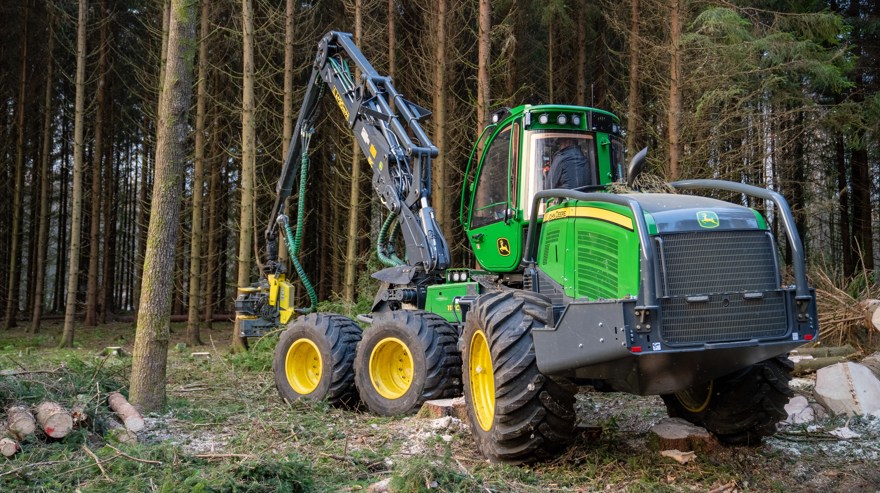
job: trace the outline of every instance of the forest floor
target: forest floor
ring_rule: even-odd
[[[33,436],[12,459],[0,459],[0,491],[310,491],[329,492],[366,491],[372,484],[389,478],[392,492],[533,492],[640,491],[787,492],[844,491],[851,493],[880,491],[880,419],[831,417],[810,425],[789,426],[758,447],[720,447],[683,466],[648,448],[648,429],[667,414],[660,398],[589,392],[578,396],[580,425],[602,428],[602,434],[581,434],[568,452],[553,461],[526,466],[491,465],[476,452],[466,425],[453,418],[383,418],[362,411],[338,409],[319,403],[284,404],[276,394],[270,370],[273,340],[257,344],[247,354],[229,355],[227,343],[232,327],[223,323],[203,332],[206,347],[182,347],[183,325],[175,325],[169,351],[167,412],[149,416],[137,444],[106,444],[100,434],[101,394],[126,389],[131,359],[98,355],[105,346],[122,346],[130,353],[135,334],[131,324],[112,324],[95,329],[79,328],[77,350],[55,350],[61,326],[49,325],[34,339],[18,328],[0,333],[0,370],[0,405],[51,397],[68,405],[73,393],[84,394],[94,403],[93,423],[60,441]],[[811,396],[811,380],[798,378],[796,392]],[[829,432],[846,426],[856,435],[842,440]],[[210,352],[210,357],[191,357],[193,351]]]

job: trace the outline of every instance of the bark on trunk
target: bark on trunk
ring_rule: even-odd
[[[682,0],[671,0],[670,19],[670,70],[668,110],[668,127],[669,181],[676,181],[679,176],[679,167],[681,156],[681,123],[682,101],[682,86],[683,82],[681,70]]]
[[[13,188],[11,242],[9,253],[8,287],[5,311],[4,328],[8,329],[15,326],[18,309],[18,293],[19,265],[21,245],[22,197],[24,166],[25,140],[25,105],[27,82],[27,68],[28,22],[29,10],[27,6],[23,7],[22,42],[20,56],[20,73],[16,111],[16,133],[15,166]]]
[[[240,207],[237,285],[241,289],[250,285],[250,277],[253,237],[253,208],[255,153],[254,84],[253,23],[253,11],[252,0],[242,0],[243,58],[242,138],[241,202]],[[244,341],[240,336],[239,324],[236,320],[231,337],[233,352],[245,350]]]
[[[202,0],[200,26],[198,77],[195,132],[195,157],[193,177],[192,219],[188,305],[188,321],[186,335],[187,343],[194,346],[201,345],[199,313],[200,309],[200,282],[202,274],[201,262],[202,248],[202,216],[204,189],[204,171],[206,131],[205,125],[206,115],[208,55],[207,42],[210,25],[210,0]]]
[[[482,130],[486,125],[488,116],[490,109],[490,80],[489,69],[491,50],[490,40],[491,28],[491,5],[490,0],[479,0],[479,23],[478,44],[477,115],[477,125],[476,134],[479,135]]]
[[[90,197],[91,208],[90,219],[88,278],[84,326],[97,326],[97,305],[98,301],[99,263],[102,185],[102,163],[104,156],[104,120],[106,112],[107,33],[106,10],[105,0],[101,0],[101,14],[99,44],[99,57],[97,71],[96,107],[94,133]]]
[[[86,50],[87,18],[87,0],[80,0],[78,16],[76,87],[74,131],[74,162],[71,211],[70,218],[71,229],[69,245],[67,287],[64,327],[60,347],[73,347],[76,307],[77,284],[79,273],[79,266],[81,239],[82,213],[82,176],[84,164],[84,123]]]
[[[49,165],[51,155],[52,133],[52,104],[54,65],[53,55],[54,49],[54,21],[53,10],[49,6],[48,29],[48,44],[47,48],[48,58],[46,77],[46,88],[44,102],[44,110],[42,151],[40,167],[41,184],[40,188],[39,229],[37,243],[37,252],[34,297],[30,329],[31,334],[36,334],[40,329],[43,305],[45,281],[45,269],[47,261],[51,183],[49,179],[50,170]]]
[[[193,60],[195,49],[195,14],[196,0],[172,0],[169,27],[166,75],[159,105],[155,173],[149,231],[144,266],[144,275],[132,362],[130,398],[133,405],[145,412],[160,410],[165,406],[166,369],[171,295],[173,288],[171,281],[174,267],[174,248],[178,234],[181,196],[184,177],[185,146],[188,139],[188,112],[192,92]]]
[[[452,220],[449,207],[447,179],[448,172],[445,154],[442,150],[446,149],[447,133],[447,104],[449,88],[447,84],[448,54],[449,46],[447,40],[447,0],[437,0],[436,7],[437,9],[433,27],[435,33],[433,87],[433,101],[434,143],[441,152],[432,162],[432,188],[431,202],[433,206],[444,236],[448,239],[452,238],[451,229]]]
[[[355,282],[357,267],[357,250],[358,228],[360,221],[360,186],[361,168],[360,150],[356,140],[352,138],[352,152],[350,194],[348,217],[346,252],[344,268],[343,300],[353,304],[355,300]],[[356,44],[360,44],[362,33],[362,0],[355,0],[355,27],[354,40]],[[355,77],[359,77],[356,72]]]
[[[639,39],[640,21],[639,0],[631,0],[630,18],[629,49],[629,88],[627,102],[627,129],[626,148],[630,156],[635,156],[638,150],[636,148],[636,132],[638,127],[639,117],[639,95],[638,91],[639,87],[638,80],[640,75],[639,68]]]

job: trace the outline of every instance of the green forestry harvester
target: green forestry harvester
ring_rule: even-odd
[[[284,400],[323,399],[338,405],[359,399],[373,412],[389,416],[413,412],[427,400],[464,395],[470,427],[481,454],[494,461],[523,462],[559,454],[575,438],[577,386],[663,397],[669,413],[705,427],[726,443],[754,443],[774,432],[790,394],[788,351],[818,336],[815,296],[807,282],[802,244],[785,200],[777,193],[745,184],[711,180],[691,180],[665,184],[668,193],[646,193],[633,184],[644,162],[645,149],[625,166],[618,117],[602,110],[568,105],[527,105],[496,111],[474,146],[463,184],[459,218],[481,268],[451,268],[448,247],[430,206],[431,162],[439,153],[418,122],[430,112],[403,98],[388,77],[379,75],[345,33],[331,32],[322,38],[278,186],[269,226],[263,280],[240,291],[235,308],[242,337],[254,337],[286,325],[274,354],[275,383]],[[376,240],[377,254],[388,267],[372,275],[381,283],[370,314],[357,317],[367,328],[342,315],[314,312],[316,295],[298,260],[309,159],[308,150],[320,97],[329,90],[371,167],[373,188],[389,212]],[[792,259],[794,285],[783,284],[777,241],[762,214],[743,205],[759,201],[772,203]],[[551,187],[552,163],[560,147],[579,147],[578,188]],[[278,257],[278,233],[284,233],[291,263],[309,293],[311,307],[294,309],[292,283]],[[294,231],[283,211],[298,182],[298,205]],[[734,203],[693,194],[697,189],[734,198]]]

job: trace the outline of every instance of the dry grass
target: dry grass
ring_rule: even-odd
[[[880,298],[880,287],[866,271],[852,278],[848,279],[824,267],[816,267],[811,271],[811,282],[816,290],[821,343],[827,346],[838,346],[850,344],[864,353],[869,353],[877,350],[880,343],[880,334],[870,328],[866,322],[863,301]]]

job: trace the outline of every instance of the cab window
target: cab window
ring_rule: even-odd
[[[496,134],[485,154],[479,176],[473,201],[471,228],[483,226],[503,219],[508,206],[508,169],[510,150],[511,128],[507,127]]]

